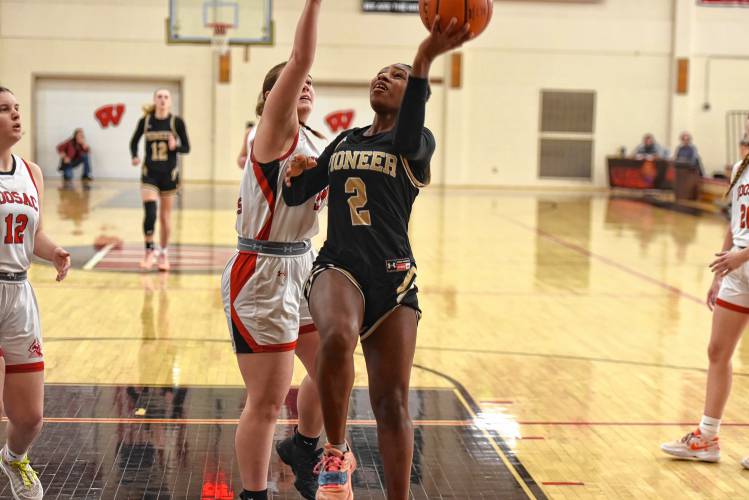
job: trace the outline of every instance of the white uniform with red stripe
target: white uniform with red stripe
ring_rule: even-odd
[[[310,250],[303,255],[285,256],[239,251],[229,260],[222,279],[222,295],[236,353],[259,352],[278,352],[295,349],[298,334],[315,330],[302,292],[304,283],[312,267],[314,252]],[[297,154],[317,157],[320,152],[304,129],[300,129],[293,145],[283,157],[269,164],[261,165],[255,161],[251,151],[241,184],[236,228],[239,238],[259,241],[288,243],[308,240],[318,233],[317,217],[326,200],[327,189],[301,206],[288,207],[282,197],[283,178],[291,157]]]
[[[749,246],[749,169],[747,167],[736,182],[731,192],[732,209],[731,218],[731,229],[733,240],[733,251]],[[745,263],[727,275],[723,278],[716,303],[720,306],[740,312],[749,313],[749,263]],[[731,180],[737,175],[741,162],[733,166]]]
[[[13,164],[10,172],[0,172],[0,347],[6,363],[6,373],[40,371],[44,368],[42,349],[41,326],[37,303],[32,287],[26,279],[18,281],[10,276],[24,273],[29,269],[32,259],[36,232],[39,222],[39,195],[30,168],[20,157],[12,155]]]

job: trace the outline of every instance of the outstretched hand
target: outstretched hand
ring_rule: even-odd
[[[428,36],[420,45],[419,50],[425,56],[432,60],[442,54],[459,47],[473,36],[470,31],[470,23],[466,23],[462,27],[458,25],[457,19],[453,17],[449,22],[446,28],[443,31],[440,26],[440,16],[436,15]]]
[[[305,171],[317,167],[317,162],[315,158],[302,155],[296,155],[292,157],[285,173],[285,177],[284,181],[287,187],[291,187],[291,179],[300,175]]]
[[[69,252],[60,247],[56,247],[54,251],[52,262],[54,266],[57,271],[56,281],[60,282],[60,281],[64,280],[66,276],[71,265],[71,261]]]

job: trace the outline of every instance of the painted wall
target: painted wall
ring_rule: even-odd
[[[725,155],[723,120],[724,109],[742,107],[743,93],[733,74],[749,73],[748,49],[740,45],[742,27],[749,25],[749,9],[698,8],[693,0],[605,0],[595,3],[495,1],[495,17],[487,32],[464,48],[463,89],[437,88],[429,107],[429,125],[439,131],[440,153],[433,178],[452,185],[535,186],[574,185],[578,183],[537,180],[538,158],[539,92],[543,89],[580,89],[597,91],[594,185],[606,184],[605,157],[623,145],[633,149],[644,132],[653,132],[664,145],[672,146],[681,127],[692,130],[710,168],[721,165]],[[0,82],[14,89],[25,108],[26,134],[18,150],[24,154],[32,154],[33,114],[27,109],[32,105],[33,79],[38,75],[116,77],[182,81],[183,111],[194,147],[184,163],[185,179],[237,180],[240,174],[234,163],[245,121],[250,120],[264,71],[288,56],[301,0],[275,0],[276,45],[272,47],[253,47],[244,63],[244,48],[232,48],[233,72],[231,85],[214,85],[214,59],[208,46],[166,46],[164,31],[167,0],[0,0]],[[325,0],[314,79],[324,84],[366,83],[380,67],[395,61],[410,61],[424,31],[418,18],[410,15],[363,14],[358,0]],[[672,91],[675,47],[691,58],[690,95],[676,99]],[[711,93],[714,104],[710,112],[702,111],[705,61],[708,55],[733,57],[712,62]],[[436,61],[432,76],[447,78],[446,61]]]

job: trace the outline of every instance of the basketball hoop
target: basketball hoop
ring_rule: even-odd
[[[213,34],[211,38],[211,45],[218,53],[226,53],[229,49],[228,36],[228,31],[234,28],[234,25],[229,23],[214,22],[212,23],[207,23],[205,27],[213,29]]]
[[[228,83],[231,79],[231,54],[228,36],[228,30],[235,28],[234,24],[217,22],[207,23],[206,27],[213,29],[213,34],[211,38],[211,45],[218,58],[218,81],[221,83]]]

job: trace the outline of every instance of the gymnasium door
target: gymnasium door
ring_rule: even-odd
[[[132,167],[129,149],[129,143],[138,121],[142,115],[142,106],[152,102],[153,91],[160,87],[171,91],[174,112],[180,115],[180,87],[179,82],[40,78],[36,80],[34,133],[35,143],[35,160],[41,167],[45,175],[53,178],[61,175],[56,171],[60,160],[55,147],[71,136],[74,128],[82,128],[90,147],[94,179],[127,179],[135,181],[139,178],[139,169]],[[142,139],[139,152],[142,157],[143,143]],[[80,167],[76,172],[76,177],[80,176]]]

